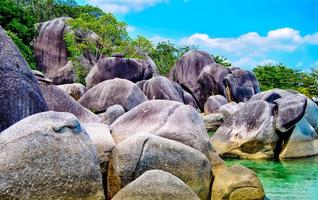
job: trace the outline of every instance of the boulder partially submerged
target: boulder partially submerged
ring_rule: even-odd
[[[254,159],[258,159],[262,158],[269,159],[278,158],[282,159],[304,157],[310,156],[318,154],[318,150],[317,141],[318,137],[317,132],[317,126],[318,106],[305,96],[293,91],[287,91],[275,89],[270,91],[260,93],[251,98],[243,107],[230,116],[226,118],[224,122],[211,139],[212,145],[221,156],[226,157],[232,157]]]

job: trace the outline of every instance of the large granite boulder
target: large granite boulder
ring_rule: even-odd
[[[278,158],[282,159],[312,156],[318,154],[318,145],[317,125],[318,107],[311,100],[295,91],[276,89],[260,93],[254,96],[242,107],[233,113],[226,114],[225,121],[213,136],[211,140],[213,146],[220,155],[224,157],[232,157],[254,159],[266,158],[264,159]],[[226,109],[221,107],[219,110],[222,114],[227,113]]]
[[[115,79],[104,81],[98,84],[90,89],[79,99],[79,103],[90,110],[94,111],[96,113],[101,113],[106,111],[109,107],[117,104],[120,105],[127,111],[148,100],[142,91],[132,82],[128,80],[116,78]]]
[[[146,200],[144,199],[151,200],[156,200],[160,199],[169,200],[183,200],[187,199],[196,200],[200,200],[196,193],[194,193],[192,189],[187,186],[184,182],[177,177],[167,172],[160,170],[149,170],[143,174],[135,180],[126,186],[121,190],[114,196],[113,200]]]
[[[228,92],[227,93],[227,98],[229,102],[231,101],[240,102],[244,102],[248,101],[251,97],[259,92],[260,92],[260,87],[257,79],[254,73],[250,71],[246,71],[239,68],[230,68],[230,74],[225,77],[225,84]]]
[[[225,67],[224,66],[219,64],[214,63],[208,65],[203,68],[200,74],[199,73],[198,81],[201,87],[202,92],[201,101],[206,101],[209,96],[214,95],[221,95],[227,98],[227,94],[225,82],[225,77],[231,73],[230,69]]]
[[[112,150],[114,149],[116,145],[115,144],[111,135],[109,127],[107,125],[98,123],[86,123],[82,124],[82,125],[85,130],[91,139],[93,143],[97,150],[97,153],[99,160],[101,171],[103,182],[104,189],[106,190],[107,188],[107,172]],[[105,191],[105,196],[106,194],[107,196],[106,191]]]
[[[305,113],[307,105],[307,99],[304,95],[300,95],[296,94],[298,95],[290,95],[284,98],[281,98],[274,101],[277,107],[276,125],[276,129],[280,131],[281,132],[286,132],[295,126],[296,123],[302,119]]]
[[[179,178],[195,192],[201,199],[209,200],[210,188],[213,176],[210,163],[206,156],[200,152],[190,147],[177,142],[150,134],[138,134],[128,138],[117,145],[113,152],[109,166],[108,177],[108,198],[112,198],[116,193],[147,171],[155,169],[162,170],[170,173]]]
[[[225,120],[225,121],[222,125],[211,138],[212,145],[217,152],[222,156],[229,157],[233,157],[253,159],[262,159],[273,158],[276,145],[278,138],[276,131],[274,122],[273,109],[274,106],[264,101],[254,101],[246,104],[238,111]]]
[[[79,83],[72,83],[74,84],[69,84],[57,85],[57,87],[58,87],[68,94],[76,100],[78,100],[83,96],[86,91],[86,90],[85,86]]]
[[[35,57],[37,64],[39,70],[43,72],[52,80],[57,84],[72,83],[75,81],[75,74],[73,66],[69,62],[67,58],[68,56],[66,46],[64,40],[64,34],[67,32],[68,26],[66,23],[67,17],[63,17],[59,18],[39,24],[38,30],[39,34],[36,39],[34,43],[34,47]]]
[[[183,90],[181,86],[165,77],[161,76],[156,76],[152,78],[151,79],[138,82],[137,85],[144,93],[148,98],[149,100],[153,100],[157,99],[166,100],[178,101],[179,102],[184,103],[184,94]]]
[[[171,70],[168,75],[168,79],[175,81],[181,85],[186,91],[190,91],[195,98],[199,105],[198,105],[202,110],[204,102],[201,100],[202,92],[201,87],[197,80],[202,70],[205,66],[210,64],[215,63],[214,59],[207,53],[200,51],[192,50],[183,55],[177,62],[173,68]]]
[[[128,59],[120,57],[102,57],[87,75],[86,80],[87,87],[90,88],[106,80],[117,78],[125,79],[129,80],[133,82],[137,82],[143,80],[150,79],[153,75],[153,69],[151,64],[145,60],[133,59]]]
[[[221,95],[213,95],[215,96],[210,96],[207,100],[204,105],[204,112],[206,115],[211,114],[217,113],[219,108],[228,103],[225,97]]]
[[[180,59],[172,69],[168,75],[169,79],[173,80],[180,84],[185,90],[191,92],[202,111],[203,107],[209,96],[214,95],[222,95],[229,101],[244,102],[260,91],[258,82],[254,73],[237,68],[226,68],[226,67],[216,63],[210,55],[206,53],[198,51],[190,51],[180,58]]]
[[[106,125],[111,125],[115,120],[125,113],[125,109],[120,105],[116,104],[117,105],[110,106],[105,112],[98,115],[101,119],[101,123],[108,124]]]
[[[101,121],[101,119],[96,115],[89,110],[84,107],[67,94],[61,89],[54,85],[49,85],[45,83],[39,81],[39,85],[42,92],[45,100],[48,106],[49,110],[59,112],[68,112],[74,114],[81,122],[86,123],[97,123]]]
[[[32,72],[27,63],[20,53],[16,46],[13,42],[6,34],[4,30],[0,26],[0,103],[1,101],[0,110],[0,132],[5,129],[22,119],[30,115],[48,110],[47,106],[42,95],[35,78]]]
[[[97,154],[94,146],[91,140],[75,116],[69,113],[45,112],[30,116],[22,120],[0,133],[0,199],[94,199],[104,199],[101,174]]]
[[[287,137],[286,143],[283,147],[279,155],[279,159],[297,158],[318,155],[318,106],[313,102],[309,99],[307,99],[307,104],[304,116],[296,123],[294,128],[289,131],[290,136]],[[291,108],[294,112],[296,107],[296,106]],[[299,102],[296,104],[299,105]]]
[[[112,136],[117,144],[129,137],[140,132],[145,132],[183,143],[203,152],[207,157],[212,149],[202,118],[198,112],[196,112],[194,108],[175,101],[161,100],[150,100],[140,105],[121,116],[111,125]]]
[[[84,37],[86,41],[89,40],[94,43],[98,46],[98,38],[97,34],[91,31],[87,31],[79,30],[73,31],[68,24],[67,21],[72,19],[67,17],[62,17],[38,24],[38,30],[39,34],[36,38],[34,44],[35,59],[37,63],[38,68],[46,75],[56,84],[62,84],[71,83],[75,82],[78,78],[76,75],[76,69],[72,62],[68,60],[68,54],[65,42],[64,41],[64,37],[66,33],[73,33],[79,43]],[[92,67],[97,61],[96,54],[93,57],[90,52],[85,52],[84,55],[79,58],[79,62],[81,66],[84,70],[89,71]]]
[[[265,196],[264,190],[257,176],[254,172],[249,169],[242,166],[237,165],[226,169],[216,175],[213,183],[211,199],[216,200],[263,200]]]

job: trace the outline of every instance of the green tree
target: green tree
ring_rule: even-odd
[[[30,12],[22,6],[18,5],[14,1],[10,0],[0,0],[0,25],[6,30],[8,34],[16,44],[22,54],[32,68],[35,68],[35,63],[32,51],[32,41],[36,34],[36,31],[34,25],[37,22]]]
[[[232,65],[228,59],[226,57],[217,55],[212,57],[214,58],[214,59],[216,63],[220,64],[226,67],[228,67],[232,66]]]
[[[261,90],[264,91],[275,88],[286,89],[290,89],[298,91],[310,97],[318,95],[318,84],[317,80],[314,75],[317,71],[312,70],[312,73],[308,73],[302,72],[298,70],[289,68],[282,64],[275,64],[277,65],[269,64],[258,66],[253,70],[257,77],[260,84]]]

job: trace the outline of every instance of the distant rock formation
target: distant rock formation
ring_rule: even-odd
[[[0,103],[0,132],[5,129],[22,119],[30,115],[48,110],[47,106],[39,88],[37,81],[27,63],[20,53],[16,46],[12,41],[6,34],[4,30],[0,26]]]
[[[199,51],[190,51],[183,55],[172,69],[168,75],[169,79],[173,80],[180,84],[184,89],[192,94],[201,110],[203,111],[204,104],[210,95],[223,95],[229,102],[233,101],[238,102],[244,102],[260,91],[258,82],[253,72],[242,70],[238,68],[227,68],[219,64],[216,64],[212,57],[207,53]]]
[[[74,83],[77,78],[75,69],[72,62],[68,60],[68,54],[66,46],[64,40],[64,35],[69,32],[71,32],[76,35],[80,37],[90,38],[97,43],[98,37],[95,33],[91,31],[84,33],[80,30],[72,31],[66,22],[69,18],[66,17],[56,18],[56,19],[39,24],[38,29],[39,34],[35,40],[34,45],[35,58],[37,63],[38,69],[44,73],[50,79],[56,84],[61,84]],[[92,67],[97,61],[92,58],[88,52],[87,54],[80,58],[80,62],[83,67],[89,71]]]

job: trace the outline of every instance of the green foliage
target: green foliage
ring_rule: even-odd
[[[16,44],[24,58],[25,58],[31,68],[32,69],[36,69],[36,65],[34,59],[33,53],[29,46],[25,45],[21,39],[14,33],[10,31],[6,31],[6,32],[8,35],[13,41]]]
[[[290,89],[298,91],[310,97],[318,95],[318,86],[317,77],[314,76],[318,72],[312,69],[312,73],[305,73],[298,70],[292,69],[287,67],[282,64],[275,64],[277,65],[269,64],[265,64],[267,65],[258,66],[253,70],[257,77],[260,84],[261,90],[264,91],[275,88],[286,89]]]
[[[161,75],[166,76],[169,72],[170,70],[179,58],[185,53],[191,49],[190,47],[186,47],[178,48],[168,41],[169,42],[161,42],[156,45],[150,53],[149,56],[153,59],[157,66],[158,70]]]
[[[218,56],[213,56],[214,59],[216,63],[220,64],[226,67],[230,67],[232,65],[226,57],[217,55]]]

